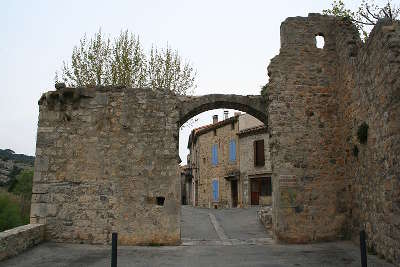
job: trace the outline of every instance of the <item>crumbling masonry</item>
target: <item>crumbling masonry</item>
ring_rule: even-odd
[[[64,88],[44,94],[39,102],[40,109],[31,215],[31,223],[46,223],[46,239],[64,242],[108,243],[112,232],[118,232],[121,244],[147,244],[152,243],[175,244],[180,242],[180,190],[178,170],[178,142],[179,126],[189,118],[203,111],[214,108],[234,108],[247,112],[269,125],[273,179],[273,232],[276,239],[299,243],[346,238],[356,239],[360,227],[367,229],[368,247],[399,265],[400,256],[400,25],[381,22],[375,27],[366,43],[362,44],[353,25],[328,16],[311,14],[307,17],[288,18],[281,24],[281,50],[268,67],[270,79],[266,99],[259,96],[212,95],[200,97],[179,97],[162,90],[119,88]],[[364,121],[368,126],[367,142],[361,144],[356,132]],[[323,49],[316,48],[315,35],[324,36],[325,44]]]

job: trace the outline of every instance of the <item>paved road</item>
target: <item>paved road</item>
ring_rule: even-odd
[[[181,233],[183,244],[217,244],[221,243],[228,244],[256,244],[272,243],[271,235],[267,234],[262,224],[257,219],[256,214],[257,208],[255,207],[244,209],[211,209],[195,208],[188,206],[182,206]]]
[[[182,239],[184,243],[180,246],[158,247],[119,246],[118,251],[118,266],[230,266],[273,266],[277,267],[292,266],[360,266],[359,249],[350,242],[335,242],[306,245],[294,245],[276,244],[264,230],[256,219],[255,208],[247,209],[233,209],[219,210],[197,209],[189,207],[182,207]],[[16,257],[0,263],[0,267],[8,267],[17,266],[24,267],[39,266],[43,267],[64,266],[110,266],[110,246],[66,244],[46,242]],[[373,256],[368,255],[368,266],[377,266],[381,267],[393,266]]]

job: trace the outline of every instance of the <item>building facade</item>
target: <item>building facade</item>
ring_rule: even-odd
[[[189,138],[188,146],[190,153],[188,165],[189,165],[193,176],[193,205],[198,206],[211,208],[228,207],[236,207],[241,201],[238,184],[239,178],[238,139],[237,133],[239,128],[238,123],[238,116],[231,117],[219,122],[215,115],[213,119],[213,124],[201,127],[193,130]]]
[[[240,174],[243,191],[243,206],[254,205],[272,205],[272,185],[271,176],[272,174],[270,156],[268,142],[269,144],[269,135],[267,126],[261,125],[238,131],[239,140]]]
[[[189,138],[188,147],[190,151],[188,159],[188,169],[192,177],[192,205],[211,208],[241,207],[251,205],[271,205],[271,169],[269,153],[267,128],[262,122],[247,114],[235,113],[234,117],[228,118],[226,113],[224,120],[219,122],[217,116],[213,116],[213,123],[193,130]],[[254,151],[258,152],[258,157],[253,157]],[[257,142],[258,146],[253,148],[253,144]],[[254,166],[250,162],[257,162]]]

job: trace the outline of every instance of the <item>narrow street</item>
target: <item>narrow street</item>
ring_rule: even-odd
[[[270,267],[303,266],[356,266],[360,266],[360,256],[359,247],[348,241],[343,241],[302,245],[296,245],[278,244],[272,240],[256,217],[257,208],[241,209],[223,209],[219,210],[196,208],[188,206],[183,206],[181,224],[182,245],[178,246],[145,247],[141,246],[118,246],[118,266],[202,266],[266,266]],[[67,267],[80,266],[110,266],[110,260],[111,250],[110,246],[46,242],[13,258],[0,263],[0,267],[10,267],[14,266],[25,267],[37,266],[46,267],[63,266]],[[368,266],[375,266],[379,267],[394,266],[374,256],[368,254]]]
[[[212,209],[194,208],[190,206],[182,206],[181,231],[181,236],[183,245],[206,244],[223,244],[227,245],[240,244],[270,244],[272,241],[271,237],[266,232],[263,226],[258,220],[256,216],[257,207],[253,207],[246,209]]]

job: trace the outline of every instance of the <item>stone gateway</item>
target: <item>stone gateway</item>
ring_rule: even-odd
[[[281,24],[281,47],[279,55],[272,59],[268,72],[270,79],[265,96],[208,95],[199,97],[177,96],[165,90],[156,89],[115,87],[77,88],[61,88],[44,94],[39,101],[40,111],[37,138],[35,170],[30,223],[46,223],[45,239],[64,242],[109,243],[113,232],[118,232],[120,244],[176,244],[180,242],[180,185],[178,147],[179,127],[187,120],[203,111],[216,108],[231,108],[245,111],[268,125],[270,132],[269,144],[271,155],[273,194],[273,232],[276,239],[298,243],[326,240],[357,238],[359,229],[366,229],[369,248],[395,263],[400,264],[400,54],[400,24],[382,21],[375,27],[366,43],[362,44],[354,25],[329,16],[311,14],[307,17],[288,18]],[[316,47],[315,36],[323,36],[325,43],[323,49]],[[367,124],[366,141],[359,138],[360,127]]]

